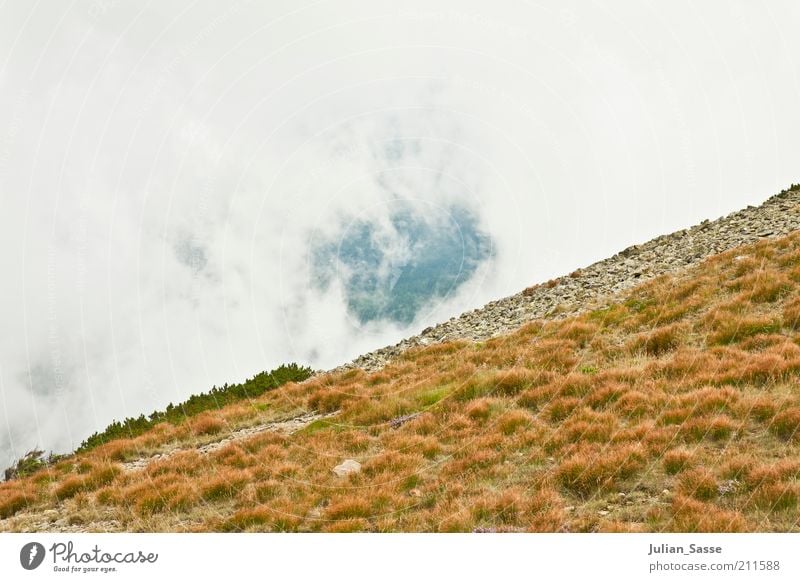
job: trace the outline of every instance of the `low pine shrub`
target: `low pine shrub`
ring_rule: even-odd
[[[169,404],[164,411],[155,411],[147,417],[143,416],[127,418],[121,422],[115,420],[105,429],[88,437],[75,452],[86,452],[115,439],[136,437],[148,431],[157,424],[164,421],[176,424],[207,410],[216,410],[238,401],[253,399],[268,391],[273,390],[288,382],[300,382],[310,378],[313,373],[312,369],[293,364],[283,365],[269,372],[262,372],[240,384],[226,385],[219,387],[214,387],[208,392],[191,396],[188,400],[177,405]]]

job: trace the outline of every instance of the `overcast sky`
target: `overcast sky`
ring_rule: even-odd
[[[224,2],[8,0],[0,4],[0,448],[2,465],[35,446],[66,452],[113,419],[138,414],[291,360],[326,369],[443,319],[613,254],[626,246],[758,203],[800,177],[800,4],[792,1],[615,2],[317,1]],[[336,287],[323,292],[309,285],[309,239],[335,236],[349,220],[386,220],[391,204],[387,189],[428,216],[456,204],[470,208],[492,240],[494,254],[457,293],[430,307],[410,328],[387,324],[356,325]]]

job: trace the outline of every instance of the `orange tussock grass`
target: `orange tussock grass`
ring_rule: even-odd
[[[322,526],[322,531],[328,533],[350,533],[363,532],[368,530],[372,531],[369,520],[364,519],[344,519],[326,523]]]
[[[206,459],[194,450],[178,451],[169,457],[152,462],[146,467],[146,473],[152,477],[168,474],[191,476],[203,471]]]
[[[528,503],[529,505],[528,495],[516,489],[507,489],[503,491],[485,493],[472,502],[471,511],[475,520],[479,524],[483,523],[522,526],[529,512]]]
[[[652,412],[654,405],[651,396],[646,392],[638,390],[630,390],[621,395],[617,401],[613,405],[613,409],[621,415],[630,418],[635,418],[644,416]]]
[[[603,409],[614,403],[631,392],[630,387],[624,384],[616,382],[612,382],[595,387],[586,397],[586,403],[594,409]]]
[[[537,365],[545,370],[564,371],[574,368],[578,360],[575,354],[577,343],[572,340],[548,339],[544,339],[531,343],[522,356],[529,359]]]
[[[751,490],[766,484],[775,484],[780,482],[797,480],[800,476],[800,461],[796,459],[781,459],[772,463],[756,465],[754,461],[740,467],[739,477],[743,482],[746,488]]]
[[[217,415],[209,413],[203,413],[189,420],[188,426],[191,433],[198,436],[207,435],[213,435],[222,431],[226,425]]]
[[[466,415],[473,420],[478,421],[485,421],[491,416],[491,400],[486,398],[481,398],[469,402],[465,408]]]
[[[772,420],[769,426],[771,432],[783,439],[790,440],[792,439],[796,440],[800,439],[800,407],[793,407],[777,414]]]
[[[582,399],[575,397],[559,397],[551,401],[546,408],[545,415],[551,422],[559,422],[564,420],[572,414],[577,409],[581,406],[583,402]]]
[[[748,504],[758,509],[771,512],[788,511],[796,511],[800,494],[800,487],[797,483],[789,482],[779,482],[771,483],[767,482],[759,485],[753,489]]]
[[[19,511],[27,506],[30,501],[30,497],[24,493],[20,492],[16,492],[3,497],[0,501],[0,519],[5,519],[12,516]]]
[[[0,519],[7,519],[26,507],[34,501],[34,496],[22,481],[12,481],[0,484]]]
[[[326,518],[332,520],[347,520],[355,518],[367,518],[372,516],[373,512],[371,505],[365,500],[357,498],[348,498],[335,503],[327,507],[325,511]]]
[[[670,524],[665,528],[667,531],[686,532],[731,533],[747,531],[749,526],[742,513],[723,509],[716,505],[698,500],[678,494],[674,497],[671,508],[672,516]]]
[[[759,421],[764,422],[769,420],[774,417],[780,407],[780,403],[773,397],[763,395],[751,398],[745,399],[740,402],[738,407],[741,415],[747,415]]]
[[[555,431],[555,437],[564,443],[597,442],[608,442],[617,429],[617,419],[613,414],[597,412],[587,408],[583,408],[558,426]]]
[[[105,444],[92,451],[92,456],[101,459],[112,461],[124,461],[136,456],[138,451],[137,443],[132,439],[118,439]]]
[[[365,475],[369,477],[374,477],[389,476],[390,480],[393,475],[397,478],[413,473],[421,466],[422,462],[421,456],[414,454],[404,453],[396,451],[390,451],[375,455],[370,458],[363,464],[362,469]]]
[[[422,454],[425,458],[434,459],[441,450],[441,445],[436,437],[420,435],[406,430],[396,431],[383,436],[382,440],[385,446],[393,450],[403,452],[416,452]]]
[[[520,394],[517,400],[518,405],[537,410],[543,405],[548,403],[555,397],[558,392],[558,388],[552,384],[548,384],[526,390]]]
[[[166,512],[175,512],[188,509],[200,501],[195,486],[187,479],[176,479],[170,476],[162,476],[150,482],[146,482],[130,490],[130,499],[137,514],[144,517],[154,514]]]
[[[222,469],[217,471],[216,475],[208,481],[202,484],[201,489],[201,495],[203,499],[210,501],[233,498],[248,482],[252,480],[252,476],[250,472],[244,470],[230,469]]]
[[[683,331],[683,327],[677,324],[674,324],[657,328],[651,331],[640,334],[634,337],[628,344],[628,349],[632,352],[642,352],[650,356],[659,356],[671,351],[677,349],[680,344],[680,337]]]
[[[754,315],[750,316],[738,316],[728,313],[717,313],[709,326],[714,330],[708,339],[710,345],[732,344],[747,338],[760,334],[772,333],[781,328],[781,322],[779,317]]]
[[[693,463],[695,455],[691,450],[684,448],[676,448],[666,452],[663,457],[662,461],[665,471],[669,474],[675,474],[680,472],[691,465]]]
[[[678,482],[678,490],[681,494],[701,500],[707,501],[715,498],[718,494],[718,482],[714,475],[710,470],[701,468],[696,468],[682,472],[679,477]]]
[[[60,500],[66,499],[74,496],[80,492],[92,491],[111,482],[122,472],[118,465],[106,463],[100,464],[91,464],[85,468],[85,474],[77,475],[69,475],[56,486],[53,492],[56,498]]]
[[[353,399],[352,394],[344,388],[322,387],[311,394],[307,400],[307,405],[309,409],[325,413],[333,412],[340,409],[347,403]]]
[[[745,275],[733,281],[731,287],[741,291],[741,298],[745,300],[757,303],[771,303],[778,300],[792,289],[794,285],[788,277],[779,271],[773,270],[769,270]]]
[[[742,424],[726,415],[722,414],[688,419],[680,426],[680,433],[685,436],[688,440],[694,440],[709,439],[715,441],[721,441],[729,439],[737,429],[741,428]]]
[[[242,469],[252,466],[256,462],[257,458],[248,452],[238,443],[231,443],[214,452],[212,456],[211,462],[215,464]]]
[[[459,342],[416,349],[377,372],[346,371],[326,374],[264,394],[258,400],[259,407],[236,405],[172,427],[164,426],[136,438],[111,442],[86,455],[77,455],[23,482],[31,500],[21,500],[22,489],[0,487],[0,509],[10,514],[0,529],[23,532],[40,508],[59,507],[90,523],[85,507],[94,502],[107,520],[145,530],[316,531],[627,531],[795,531],[796,520],[800,421],[800,343],[791,309],[797,309],[796,287],[800,274],[800,233],[790,237],[720,255],[682,274],[662,277],[578,316],[534,322],[513,333],[479,343]],[[311,410],[337,411],[337,416],[291,434],[261,433],[206,454],[191,450],[262,418],[285,418]],[[186,449],[151,463],[145,470],[102,477],[100,465],[174,449]],[[330,470],[347,457],[362,461],[362,471],[343,480]],[[399,425],[390,421],[413,412],[419,415]],[[609,516],[598,516],[597,507],[615,506]]]
[[[513,396],[524,390],[533,386],[541,385],[550,380],[552,374],[541,371],[536,371],[524,368],[514,367],[497,375],[493,380],[494,386],[493,394],[500,396]]]
[[[644,454],[641,446],[635,445],[628,445],[609,452],[604,450],[600,447],[586,448],[568,457],[557,469],[556,476],[563,487],[568,491],[582,497],[586,497],[600,490],[610,490],[635,474],[644,467]]]
[[[786,327],[793,331],[800,329],[800,296],[793,298],[783,306],[782,316],[784,324]]]
[[[283,532],[288,531],[293,531],[302,521],[303,516],[295,513],[296,507],[286,502],[258,506],[239,510],[225,520],[219,528],[222,531],[236,532],[249,531]]]
[[[557,333],[557,337],[577,342],[578,347],[584,347],[597,335],[600,329],[597,324],[576,320],[562,327]]]
[[[510,435],[522,429],[531,425],[532,419],[531,415],[521,410],[516,409],[506,412],[497,419],[497,426],[502,434],[506,435]]]

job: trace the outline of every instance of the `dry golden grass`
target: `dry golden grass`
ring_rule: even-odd
[[[772,420],[770,424],[770,430],[775,434],[783,439],[792,440],[800,439],[800,407],[793,407],[776,415]]]
[[[717,497],[719,493],[719,485],[715,476],[711,470],[700,468],[695,468],[681,473],[678,479],[678,484],[677,489],[680,494],[697,499],[706,501],[711,500]]]
[[[662,460],[665,472],[668,474],[673,475],[682,471],[686,468],[692,465],[696,455],[689,449],[681,447],[681,448],[672,449],[664,453]]]
[[[739,512],[724,509],[717,505],[709,502],[704,502],[681,495],[676,495],[671,508],[671,518],[666,529],[671,531],[688,532],[703,532],[726,533],[742,532],[750,529],[744,516]]]
[[[585,446],[565,459],[559,466],[556,472],[557,479],[566,490],[580,497],[586,497],[602,490],[611,491],[633,476],[645,466],[645,459],[643,446],[629,444],[621,447],[610,448],[598,446],[589,447]]]
[[[162,476],[151,481],[143,483],[128,490],[128,499],[132,504],[135,512],[141,517],[147,518],[154,514],[165,512],[175,512],[185,510],[200,500],[193,484],[185,480],[176,480],[172,478]]]
[[[659,356],[675,349],[680,345],[680,336],[682,332],[682,326],[675,324],[670,324],[636,336],[629,342],[628,347],[631,352],[643,352],[647,355],[654,356]]]
[[[114,441],[21,480],[0,484],[0,530],[23,531],[32,528],[38,511],[54,507],[88,530],[100,516],[122,529],[161,531],[800,531],[797,512],[800,490],[800,233],[724,253],[681,275],[657,277],[618,299],[567,319],[533,321],[511,334],[479,343],[460,341],[412,349],[378,372],[349,371],[324,374],[216,412],[207,412],[177,427],[164,423],[137,438]],[[292,435],[262,432],[201,455],[195,447],[229,436],[232,430],[309,411],[339,413],[333,418],[317,421]],[[158,452],[168,454],[138,472],[122,472],[118,463]],[[331,469],[346,458],[362,462],[361,472],[338,478]]]
[[[196,436],[217,434],[225,428],[225,423],[215,415],[211,413],[203,413],[191,419],[188,423],[189,430]]]
[[[0,519],[5,519],[11,517],[19,511],[25,508],[33,501],[33,497],[16,483],[12,482],[0,485]]]
[[[79,474],[75,474],[69,475],[58,483],[53,490],[55,497],[60,500],[68,499],[81,492],[85,492],[92,491],[110,483],[120,474],[121,470],[118,465],[106,463],[97,464],[89,462],[79,464],[78,468]]]

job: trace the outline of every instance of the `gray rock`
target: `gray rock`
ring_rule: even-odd
[[[383,348],[361,356],[336,370],[356,368],[372,371],[380,369],[411,346],[461,339],[480,341],[514,331],[529,321],[545,317],[565,318],[586,310],[592,302],[598,302],[663,274],[673,274],[698,263],[710,256],[742,245],[786,234],[800,228],[800,188],[783,192],[767,200],[764,204],[739,211],[713,221],[705,220],[699,225],[628,247],[610,258],[597,262],[551,282],[538,284],[514,295],[492,301],[481,309],[474,309],[442,324],[426,328],[420,336],[408,338],[391,347]],[[551,312],[558,307],[558,313]]]
[[[389,421],[390,426],[395,429],[400,428],[404,424],[418,417],[421,414],[418,412],[397,417]]]
[[[361,464],[359,462],[352,459],[347,459],[332,469],[335,474],[340,477],[344,477],[348,475],[360,472],[361,468]]]

